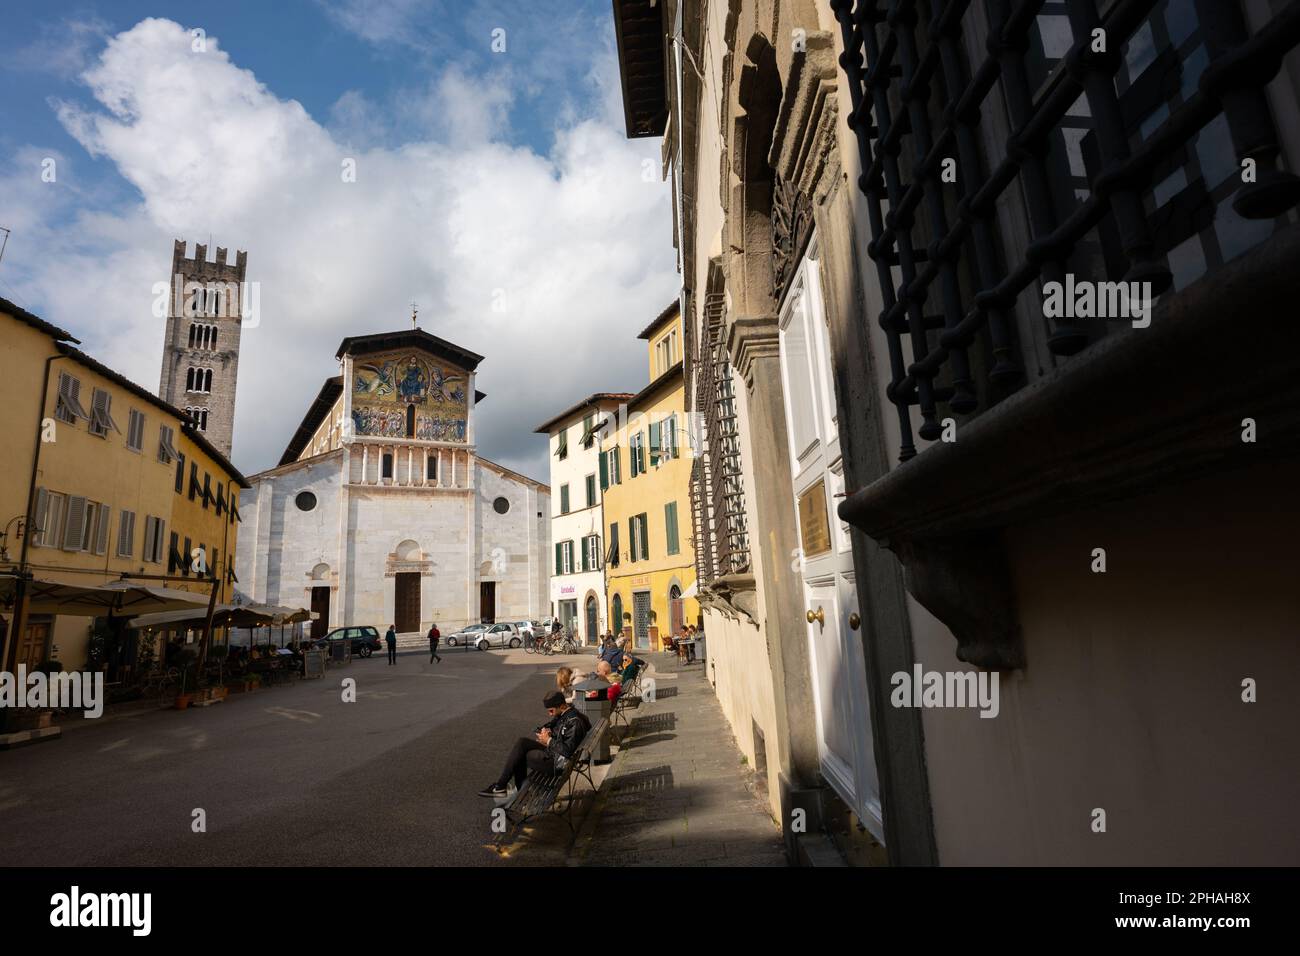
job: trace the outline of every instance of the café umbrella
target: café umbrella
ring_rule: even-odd
[[[194,592],[128,581],[118,581],[100,585],[86,585],[31,578],[26,581],[26,600],[28,613],[78,616],[129,615],[150,612],[190,611],[197,608],[207,609],[208,595]],[[19,577],[14,574],[0,574],[0,606],[9,611],[14,607]]]

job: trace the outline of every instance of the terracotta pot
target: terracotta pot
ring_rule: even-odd
[[[192,695],[188,694],[181,694],[176,697],[174,707],[178,710],[183,710],[188,708],[192,699]]]

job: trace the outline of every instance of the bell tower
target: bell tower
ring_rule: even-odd
[[[217,247],[214,261],[207,260],[207,245],[196,244],[193,257],[186,257],[186,241],[178,238],[174,246],[159,393],[160,397],[191,415],[196,427],[228,458],[231,452],[246,268],[246,251],[237,251],[234,263],[228,262],[228,249]]]

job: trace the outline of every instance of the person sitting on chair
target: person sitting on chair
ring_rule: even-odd
[[[586,716],[569,705],[563,694],[557,690],[547,695],[543,702],[551,719],[536,730],[533,740],[522,736],[516,740],[496,781],[479,791],[480,796],[498,798],[506,796],[508,782],[513,778],[517,791],[522,785],[530,770],[552,773],[563,770],[576,752],[590,729],[590,723]]]
[[[612,670],[608,662],[600,660],[596,667],[594,677],[606,682],[609,686],[605,688],[601,688],[587,691],[585,697],[589,700],[608,700],[612,703],[616,701],[622,689],[622,678]]]
[[[608,663],[613,667],[621,663],[623,652],[621,646],[617,643],[610,640],[602,649],[599,655],[599,659]]]

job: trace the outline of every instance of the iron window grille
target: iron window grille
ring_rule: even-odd
[[[697,373],[697,404],[703,419],[704,447],[692,467],[692,515],[696,531],[695,552],[697,577],[706,584],[722,576],[750,570],[749,545],[742,470],[742,462],[730,363],[725,344],[725,296],[716,291],[705,298],[704,327],[698,343],[699,353],[695,362]]]
[[[832,0],[845,50],[840,59],[853,106],[847,120],[859,147],[871,243],[883,304],[877,320],[886,334],[891,381],[886,392],[899,417],[902,461],[916,455],[910,407],[919,406],[921,439],[932,441],[942,436],[938,405],[964,415],[994,403],[1023,382],[1013,313],[1021,293],[1036,283],[1063,282],[1071,272],[1087,280],[1148,282],[1153,296],[1185,284],[1268,237],[1300,198],[1300,179],[1279,167],[1280,150],[1264,92],[1285,54],[1300,42],[1300,3],[1291,2],[1251,37],[1236,0],[1111,0],[1101,12],[1096,0]],[[1047,350],[1061,359],[1078,353],[1107,331],[1086,319],[1044,319]],[[1026,234],[1022,250],[997,243],[999,206],[1015,205],[1017,185]],[[944,160],[956,159],[956,182],[943,183]],[[1254,183],[1241,176],[1246,160],[1256,163]],[[983,51],[973,40],[988,26]],[[1005,122],[1007,135],[998,142],[996,124]]]

